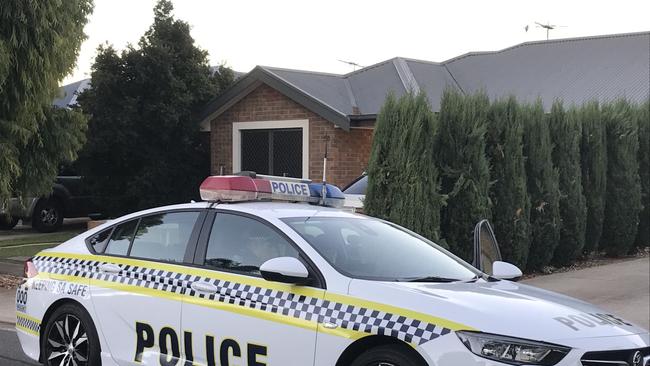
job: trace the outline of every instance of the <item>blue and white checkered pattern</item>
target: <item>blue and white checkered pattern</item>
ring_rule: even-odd
[[[130,265],[122,265],[122,271],[118,274],[101,272],[99,268],[105,261],[66,258],[51,256],[38,256],[32,259],[39,272],[44,272],[106,281],[135,286],[215,301],[313,322],[335,324],[343,329],[377,335],[384,335],[397,338],[406,342],[419,345],[450,333],[450,329],[424,321],[360,306],[347,304],[266,288],[204,276],[200,276]],[[217,293],[211,294],[198,292],[191,288],[193,282],[209,283],[218,289]]]

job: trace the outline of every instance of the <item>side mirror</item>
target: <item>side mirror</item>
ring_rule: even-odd
[[[506,262],[500,261],[495,261],[492,266],[493,273],[492,276],[499,279],[516,281],[520,279],[523,275],[522,271],[514,265]]]
[[[301,285],[306,284],[310,281],[308,271],[304,264],[294,257],[279,257],[268,260],[260,266],[260,271],[262,276],[265,280],[270,281]]]

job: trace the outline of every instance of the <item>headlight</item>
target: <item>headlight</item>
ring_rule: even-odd
[[[483,333],[464,331],[455,332],[462,342],[472,353],[485,358],[514,365],[538,365],[549,366],[554,365],[563,359],[570,350],[570,348],[547,343]]]

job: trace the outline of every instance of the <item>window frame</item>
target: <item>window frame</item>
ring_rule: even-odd
[[[211,232],[217,215],[221,214],[225,214],[243,217],[254,220],[268,227],[279,235],[293,247],[297,251],[299,255],[298,259],[305,265],[313,282],[304,286],[327,290],[325,278],[322,273],[315,264],[306,254],[299,245],[294,242],[288,235],[267,220],[258,216],[240,211],[213,209],[208,214],[204,223],[193,260],[193,266],[212,271],[235,274],[249,277],[262,279],[262,276],[224,268],[217,268],[205,265],[205,261]]]
[[[108,227],[93,234],[85,238],[85,243],[88,250],[94,255],[138,260],[169,264],[184,265],[191,264],[195,254],[198,240],[208,212],[206,208],[186,208],[184,209],[174,209],[148,213],[140,215],[114,223]],[[163,215],[171,213],[177,213],[179,212],[198,212],[199,214],[192,230],[182,262],[169,261],[140,257],[129,256],[131,251],[135,235],[131,237],[128,250],[126,255],[107,254],[103,252],[97,252],[89,241],[92,237],[107,230],[111,231],[106,248],[110,242],[110,240],[116,227],[131,221],[137,220],[136,228],[134,234],[136,233],[141,223],[141,219],[145,217]]]

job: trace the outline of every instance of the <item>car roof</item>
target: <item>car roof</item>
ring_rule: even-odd
[[[346,217],[350,218],[359,217],[364,217],[346,210],[303,203],[297,203],[270,201],[255,201],[253,202],[223,203],[213,206],[213,208],[241,212],[263,217],[283,218],[298,217],[311,217],[315,216],[328,217]]]

